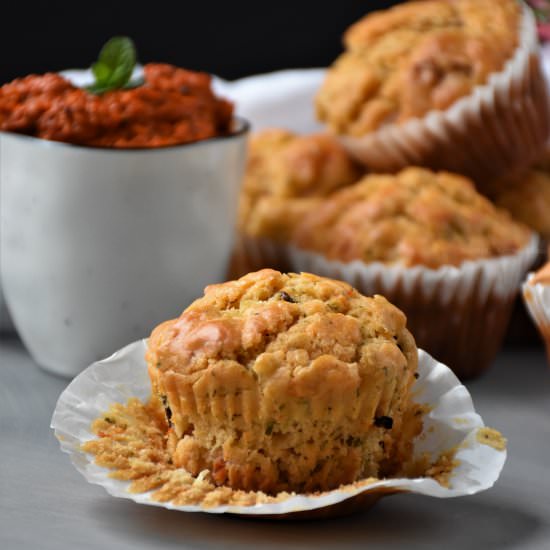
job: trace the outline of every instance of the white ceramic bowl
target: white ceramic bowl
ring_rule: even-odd
[[[156,324],[179,314],[208,284],[223,280],[231,247],[238,193],[243,173],[248,123],[238,119],[232,135],[179,146],[144,150],[117,150],[81,147],[8,133],[0,134],[1,275],[5,298],[17,330],[35,361],[43,367],[59,374],[73,376],[90,363],[113,352],[129,341],[148,335]]]

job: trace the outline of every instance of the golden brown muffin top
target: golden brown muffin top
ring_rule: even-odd
[[[330,68],[316,99],[317,117],[337,132],[357,136],[362,135],[389,123],[402,123],[412,118],[421,117],[431,110],[445,110],[460,98],[469,94],[475,86],[485,83],[491,73],[500,71],[517,46],[520,15],[519,3],[515,0],[428,0],[411,2],[368,15],[350,27],[344,35],[345,51]]]
[[[283,233],[293,226],[293,221],[299,219],[310,205],[315,204],[318,197],[324,196],[336,189],[356,181],[362,173],[337,141],[329,135],[319,134],[300,136],[282,129],[270,129],[252,136],[249,144],[248,161],[241,196],[239,221],[240,229],[251,235],[258,236],[262,235],[277,239],[286,237]]]
[[[343,383],[357,383],[348,378],[354,374],[347,366],[352,363],[371,365],[374,370],[383,370],[384,364],[400,365],[412,373],[416,370],[417,352],[414,340],[406,328],[406,316],[381,296],[364,297],[346,283],[308,274],[282,274],[277,271],[266,269],[245,276],[237,280],[206,287],[204,296],[189,306],[178,319],[163,323],[154,330],[149,341],[148,363],[160,371],[200,376],[203,371],[216,365],[222,377],[224,366],[233,369],[236,364],[251,369],[256,377],[271,377],[271,388],[276,388],[293,376],[293,391],[309,396],[315,394],[316,379],[330,374]],[[273,368],[281,372],[273,380]]]
[[[395,175],[368,175],[355,185],[335,193],[304,218],[295,230],[292,240],[301,248],[320,252],[330,259],[346,262],[357,259],[367,262],[376,261],[407,266],[422,265],[432,268],[448,265],[458,265],[465,261],[515,253],[528,243],[531,233],[525,226],[512,220],[507,212],[500,210],[476,191],[471,181],[464,177],[444,172],[435,173],[422,168],[408,168]]]

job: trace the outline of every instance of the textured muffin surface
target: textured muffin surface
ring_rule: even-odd
[[[257,134],[251,138],[249,145],[247,167],[240,200],[239,225],[241,230],[252,236],[262,236],[280,240],[284,239],[297,221],[325,195],[358,179],[361,172],[336,140],[328,135],[320,134],[300,136],[282,129],[270,129]]]
[[[421,168],[408,168],[396,175],[368,175],[354,185],[331,195],[317,208],[306,216],[295,229],[292,240],[298,247],[322,253],[330,259],[343,261],[360,260],[367,262],[376,261],[407,266],[420,265],[435,268],[445,265],[460,265],[463,261],[513,254],[527,244],[531,234],[527,227],[512,220],[507,212],[499,209],[476,191],[471,181],[461,176],[444,172],[435,173]]]
[[[490,74],[501,70],[517,46],[520,15],[519,3],[513,0],[429,0],[410,2],[368,15],[348,29],[344,37],[345,51],[331,67],[316,99],[317,116],[336,132],[357,136],[367,133],[389,123],[402,123],[412,118],[421,117],[431,110],[445,110],[460,98],[469,94],[477,86],[486,82]]]
[[[284,490],[308,491],[329,489],[364,478],[388,475],[411,454],[412,446],[402,420],[409,407],[409,394],[417,364],[417,351],[413,338],[407,330],[405,316],[382,297],[366,298],[344,283],[308,274],[286,274],[264,269],[233,282],[207,287],[204,297],[194,302],[178,319],[159,325],[151,335],[147,358],[153,389],[166,403],[172,424],[173,461],[195,475],[207,468],[218,484],[240,489],[276,492]]]

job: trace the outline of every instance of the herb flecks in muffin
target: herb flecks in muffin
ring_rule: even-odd
[[[374,422],[375,426],[383,428],[388,430],[392,429],[393,425],[393,420],[391,417],[387,416],[379,416],[375,417]]]
[[[197,476],[202,470],[215,471],[214,483],[244,490],[260,490],[271,494],[281,491],[311,491],[328,489],[363,478],[390,475],[412,452],[412,437],[402,438],[404,413],[410,406],[409,397],[417,362],[417,353],[413,338],[406,329],[404,315],[380,296],[365,298],[347,284],[307,274],[284,274],[264,269],[235,281],[208,287],[203,298],[196,300],[178,319],[161,324],[151,335],[147,359],[154,389],[167,397],[172,413],[174,451],[172,455],[175,464]],[[381,417],[385,431],[373,425],[375,416]]]
[[[296,303],[296,300],[290,296],[287,292],[283,291],[282,290],[279,294],[280,297],[285,301],[291,303]]]

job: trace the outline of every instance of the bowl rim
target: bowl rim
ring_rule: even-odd
[[[127,148],[105,147],[83,145],[60,141],[42,138],[26,134],[8,131],[0,131],[0,138],[7,137],[36,144],[37,146],[55,148],[64,148],[81,151],[100,152],[105,152],[117,154],[145,153],[152,154],[162,151],[172,151],[179,148],[186,149],[202,145],[229,140],[240,137],[247,134],[250,130],[251,124],[248,120],[240,116],[233,116],[231,123],[234,128],[231,132],[225,135],[219,135],[204,139],[180,144],[170,145],[155,147],[141,147]]]

